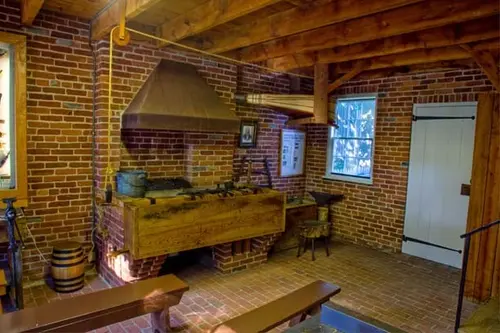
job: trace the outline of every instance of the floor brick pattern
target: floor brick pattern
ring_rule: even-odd
[[[390,254],[352,245],[336,243],[332,247],[330,257],[326,257],[323,251],[318,251],[316,261],[311,261],[309,252],[299,258],[295,257],[296,252],[292,250],[272,255],[268,262],[258,267],[228,275],[220,273],[215,269],[199,265],[193,266],[177,275],[190,285],[190,290],[186,292],[180,304],[172,309],[173,324],[183,332],[205,332],[216,324],[269,302],[317,279],[321,279],[341,286],[342,290],[340,294],[332,298],[333,302],[363,314],[380,320],[409,332],[452,332],[460,274],[459,270],[401,254]],[[148,315],[100,329],[95,332],[151,332]],[[27,306],[34,306],[73,295],[57,294],[44,286],[28,289],[25,294]],[[93,278],[79,294],[95,291],[109,287],[99,278]],[[469,316],[475,305],[466,301],[463,318]],[[286,325],[282,325],[277,331],[282,331]]]

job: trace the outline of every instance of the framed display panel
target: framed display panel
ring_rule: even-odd
[[[16,207],[26,207],[28,203],[27,178],[27,140],[26,117],[26,37],[21,35],[0,32],[0,156],[0,199],[12,197],[17,198]]]
[[[282,177],[287,177],[296,176],[304,174],[305,161],[306,133],[302,131],[290,129],[283,129],[281,133],[280,156],[280,162],[279,175]]]

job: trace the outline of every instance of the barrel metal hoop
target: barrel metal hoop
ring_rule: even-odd
[[[68,260],[75,259],[79,258],[83,256],[83,251],[77,254],[77,255],[65,257],[61,257],[53,255],[52,258],[54,260]]]
[[[82,258],[82,260],[78,262],[69,264],[61,264],[51,263],[51,266],[54,267],[70,267],[79,265],[83,263],[84,263],[84,258]]]
[[[78,276],[73,278],[63,279],[53,278],[51,279],[55,282],[69,282],[74,281],[80,279],[82,279],[84,276],[84,274],[82,274]]]
[[[53,249],[53,253],[62,254],[68,254],[75,253],[83,250],[81,249],[83,248],[79,247],[75,249],[65,250],[57,249]]]

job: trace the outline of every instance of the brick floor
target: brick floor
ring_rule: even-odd
[[[215,270],[201,265],[193,266],[177,275],[190,285],[190,289],[184,296],[180,304],[172,309],[172,318],[174,326],[180,326],[179,332],[205,332],[216,324],[273,300],[317,279],[322,279],[341,286],[342,292],[331,300],[336,303],[409,332],[452,332],[460,272],[456,269],[400,254],[389,254],[351,245],[337,243],[333,246],[330,257],[326,257],[322,249],[317,250],[317,258],[315,262],[310,261],[310,251],[297,260],[294,250],[274,254],[268,263],[256,268],[228,275],[221,274]],[[34,306],[73,295],[57,294],[46,286],[31,288],[25,292],[26,306]],[[151,332],[148,315],[100,329],[95,332]],[[110,287],[98,277],[89,280],[85,288],[76,294],[87,293]],[[469,316],[475,305],[465,301],[464,318]],[[275,331],[282,331],[283,326]]]

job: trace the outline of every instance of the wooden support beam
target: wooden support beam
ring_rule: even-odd
[[[465,50],[470,53],[473,58],[476,62],[481,68],[497,91],[500,92],[500,71],[499,64],[495,60],[491,52],[487,50],[480,50],[474,47],[467,45],[461,45]]]
[[[38,13],[42,7],[44,3],[44,0],[22,0],[21,3],[21,23],[24,25],[32,25],[33,22]]]
[[[314,67],[314,102],[313,107],[314,113],[314,117],[318,123],[328,124],[328,108],[329,104],[328,99],[328,93],[329,71],[328,64],[316,64]]]
[[[354,4],[352,0],[337,0],[326,3],[312,4],[305,9],[301,7],[293,8],[273,15],[263,20],[258,20],[232,29],[223,33],[208,33],[202,41],[202,47],[208,51],[214,53],[220,53],[279,38],[340,22],[367,15],[371,15],[379,12],[423,1],[421,0],[359,0]]]
[[[161,1],[162,0],[117,0],[108,8],[102,12],[91,22],[92,26],[92,39],[94,40],[101,39],[109,33],[113,27],[118,25],[124,16],[126,20],[134,19],[133,18],[146,11]]]
[[[349,45],[432,28],[490,16],[499,13],[500,7],[497,0],[485,0],[478,2],[474,0],[435,0],[418,3],[369,16],[363,17],[316,29],[245,48],[238,52],[226,54],[249,62],[256,62],[287,55],[341,46]]]
[[[288,70],[311,66],[315,63],[336,63],[380,56],[427,48],[432,48],[464,44],[494,38],[499,36],[500,22],[496,15],[490,17],[457,24],[420,31],[386,38],[344,46],[299,54],[288,55],[268,60],[267,66],[279,70]]]
[[[417,50],[396,54],[372,58],[364,70],[374,70],[394,67],[415,65],[443,61],[467,59],[472,57],[470,53],[459,46],[450,46],[441,48]],[[357,61],[341,63],[332,65],[332,70],[336,73],[346,73],[350,72],[357,67],[359,62],[364,60],[359,60]],[[497,50],[500,44],[498,39],[493,39],[476,44],[475,49],[478,50]]]
[[[210,0],[182,15],[180,15],[169,21],[163,24],[159,27],[160,37],[172,41],[177,41],[212,28],[268,6],[278,2],[280,0],[228,0],[224,1],[216,0]],[[165,43],[159,43],[160,47],[165,46]]]
[[[328,64],[315,64],[314,69],[314,91],[313,108],[314,116],[305,118],[293,119],[287,122],[287,125],[298,125],[315,123],[318,124],[328,124],[328,113],[329,109],[328,90],[329,68]]]
[[[328,86],[328,93],[331,93],[336,89],[346,82],[350,80],[359,74],[367,67],[367,63],[364,61],[358,61],[352,70],[336,80]]]

